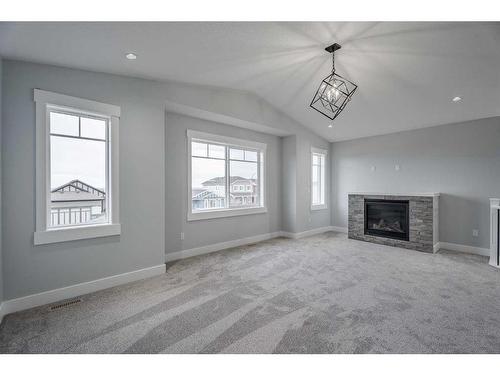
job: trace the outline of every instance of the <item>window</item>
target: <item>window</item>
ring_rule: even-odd
[[[40,244],[121,234],[118,216],[118,131],[119,107],[35,89],[34,94],[36,105],[37,157],[36,173],[37,185],[36,200],[37,198],[35,244]]]
[[[264,195],[264,166],[266,145],[264,144],[188,130],[189,169],[189,195],[188,220],[195,220],[231,216],[266,212]]]
[[[49,140],[48,145],[50,158],[49,181],[51,195],[49,205],[50,213],[50,220],[46,225],[50,228],[109,223],[108,208],[107,157],[109,120],[104,117],[90,117],[75,111],[63,111],[53,106],[48,106],[47,110],[49,122]]]
[[[320,149],[312,148],[311,153],[311,209],[315,210],[319,209],[323,209],[327,208],[325,196],[326,186],[326,179],[325,175],[326,161],[327,151]]]

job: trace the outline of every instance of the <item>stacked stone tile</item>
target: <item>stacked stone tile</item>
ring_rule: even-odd
[[[376,195],[348,194],[348,238],[381,244],[426,252],[433,253],[433,205],[434,199],[430,196],[408,196]],[[410,226],[409,241],[387,238],[364,234],[364,199],[409,200],[409,220]]]

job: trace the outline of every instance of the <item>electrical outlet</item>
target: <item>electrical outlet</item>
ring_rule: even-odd
[[[479,234],[479,230],[477,229],[473,229],[472,233],[473,237],[478,237]]]
[[[183,240],[184,240],[185,237],[184,232],[181,232],[180,235],[180,239]]]

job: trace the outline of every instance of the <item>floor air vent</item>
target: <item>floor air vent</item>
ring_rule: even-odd
[[[59,309],[74,305],[82,302],[82,300],[80,299],[75,299],[66,302],[51,306],[49,309],[51,311],[59,310]]]

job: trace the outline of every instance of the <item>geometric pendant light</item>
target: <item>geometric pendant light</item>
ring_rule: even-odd
[[[334,44],[324,49],[332,54],[332,70],[331,74],[322,80],[310,105],[314,109],[330,119],[333,120],[340,114],[352,97],[358,86],[335,72],[334,52],[342,47],[339,44],[335,43]]]

